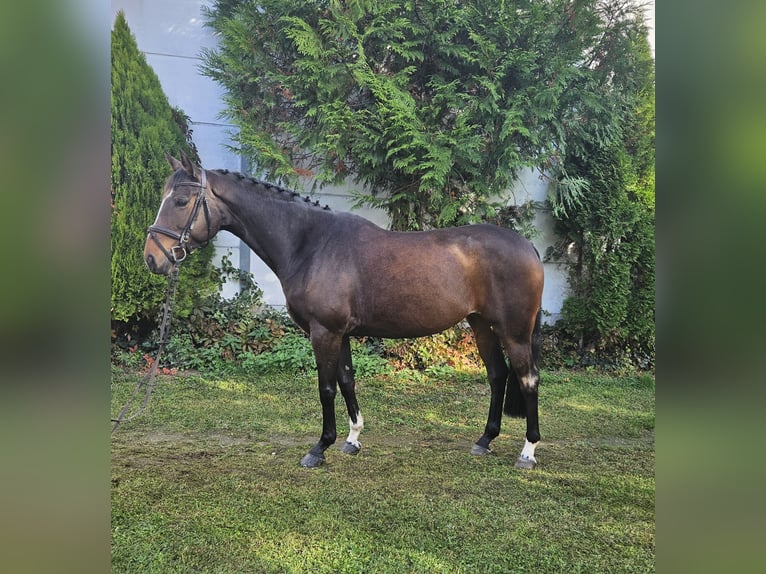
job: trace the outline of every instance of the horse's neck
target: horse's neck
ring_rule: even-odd
[[[312,208],[278,195],[285,193],[267,189],[259,185],[252,186],[238,186],[234,193],[229,195],[228,207],[230,212],[230,223],[224,228],[243,240],[272,270],[279,277],[288,272],[288,267],[297,248],[306,243],[306,237],[313,229]]]

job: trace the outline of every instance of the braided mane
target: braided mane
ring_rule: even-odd
[[[331,209],[327,204],[322,207],[318,201],[313,201],[309,196],[301,197],[299,193],[273,183],[260,180],[254,177],[247,176],[239,172],[232,172],[226,169],[215,169],[214,171],[221,175],[227,176],[231,178],[235,178],[249,185],[257,185],[262,186],[279,196],[281,195],[285,200],[299,201],[299,199],[310,205],[329,211]]]

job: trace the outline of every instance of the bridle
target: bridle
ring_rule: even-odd
[[[173,265],[172,272],[168,274],[168,281],[163,309],[163,316],[160,328],[160,340],[156,355],[149,371],[136,386],[130,398],[125,404],[116,418],[111,420],[114,424],[112,428],[112,433],[124,422],[131,421],[140,415],[146,408],[153,390],[159,363],[165,347],[169,340],[170,326],[172,314],[172,303],[175,297],[180,262],[184,260],[191,248],[187,251],[191,239],[190,235],[201,208],[204,211],[208,234],[207,244],[210,238],[210,214],[205,194],[207,185],[205,170],[201,169],[200,183],[191,181],[177,183],[174,188],[181,185],[189,185],[199,188],[192,211],[183,230],[180,234],[174,231],[158,225],[153,225],[148,228],[149,235]],[[161,243],[157,237],[157,233],[176,239],[179,242],[168,251]],[[142,387],[146,387],[143,401],[137,411],[128,415],[133,403]],[[175,254],[180,250],[180,255]]]
[[[158,225],[151,225],[148,229],[149,236],[172,264],[177,265],[186,258],[187,254],[191,251],[190,242],[192,229],[202,207],[206,222],[208,239],[205,243],[210,239],[210,213],[205,193],[207,187],[206,174],[205,170],[201,168],[200,182],[188,181],[176,183],[170,193],[172,194],[177,186],[191,186],[199,188],[196,196],[195,203],[187,221],[181,233],[172,230]],[[178,244],[170,248],[170,250],[166,249],[159,240],[156,234],[161,234],[177,240]]]

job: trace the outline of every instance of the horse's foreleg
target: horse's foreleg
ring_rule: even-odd
[[[483,434],[471,449],[471,454],[478,455],[491,453],[490,442],[499,435],[501,426],[503,400],[506,387],[506,380],[509,372],[498,337],[494,334],[489,324],[482,318],[478,316],[469,316],[468,320],[474,332],[478,350],[486,368],[491,391],[490,407],[486,426]]]
[[[350,432],[345,442],[341,447],[341,451],[348,454],[357,454],[361,448],[361,444],[358,439],[364,425],[364,420],[362,416],[356,399],[354,373],[349,339],[347,335],[342,341],[339,364],[338,365],[338,382],[348,410]]]
[[[335,442],[336,438],[335,398],[337,390],[336,383],[342,337],[332,333],[320,326],[312,325],[310,331],[311,341],[316,360],[318,376],[319,395],[322,408],[323,422],[322,433],[319,442],[301,459],[301,466],[311,468],[319,467],[325,460],[324,451]]]

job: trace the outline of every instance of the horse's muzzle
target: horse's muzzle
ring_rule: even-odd
[[[145,263],[147,267],[151,272],[155,274],[166,275],[170,272],[170,265],[163,265],[159,264],[153,255],[150,253],[145,256]]]

